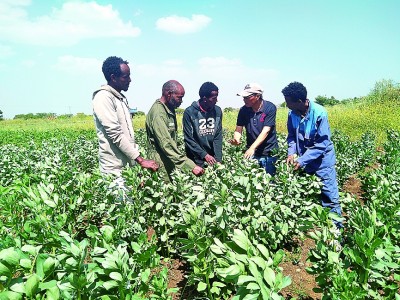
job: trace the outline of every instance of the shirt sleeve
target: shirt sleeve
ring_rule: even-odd
[[[246,125],[245,112],[243,108],[242,107],[239,111],[238,115],[237,120],[236,126],[244,126]]]
[[[271,127],[275,126],[276,122],[276,114],[277,110],[276,106],[272,104],[273,105],[269,105],[268,109],[265,113],[266,115],[264,119],[263,126],[266,126]]]
[[[315,134],[314,144],[306,150],[302,156],[298,158],[297,162],[298,161],[301,167],[305,167],[305,166],[321,156],[325,152],[327,148],[330,144],[330,130],[328,120],[326,115],[317,119],[317,130]]]
[[[112,99],[109,95],[104,93],[100,94],[98,93],[93,100],[93,110],[96,117],[104,128],[105,133],[112,143],[116,145],[121,151],[125,155],[133,162],[140,155],[139,150],[139,146],[136,144],[131,142],[128,137],[124,134],[118,119],[117,111]]]
[[[175,141],[171,136],[166,124],[167,124],[166,120],[159,116],[152,119],[152,125],[155,141],[155,142],[163,153],[170,159],[174,166],[179,169],[192,171],[196,164],[180,152],[177,145]]]
[[[194,153],[196,153],[202,160],[207,154],[207,152],[198,144],[194,138],[194,129],[190,115],[189,111],[185,109],[183,116],[183,125],[184,141],[186,146]]]
[[[215,157],[218,162],[221,162],[222,160],[222,144],[223,136],[222,123],[222,119],[223,115],[221,110],[220,115],[220,117],[218,117],[218,113],[216,117],[218,120],[217,127],[217,131],[214,137],[214,141],[213,141]]]
[[[296,129],[293,127],[290,111],[288,115],[287,126],[288,134],[287,138],[288,148],[288,156],[290,155],[297,154],[296,134]]]

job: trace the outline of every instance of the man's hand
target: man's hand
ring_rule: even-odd
[[[204,174],[204,169],[202,167],[198,166],[197,166],[193,168],[192,173],[197,176],[200,176]]]
[[[297,162],[297,155],[295,154],[291,155],[289,155],[286,160],[287,165],[292,165],[294,166],[294,170],[298,170],[301,167],[299,162]]]
[[[244,155],[245,158],[248,159],[252,158],[254,155],[255,151],[256,150],[250,147],[251,148],[247,149]]]
[[[153,160],[150,160],[144,159],[141,157],[137,157],[135,160],[142,168],[149,169],[153,171],[157,171],[159,167],[157,163]]]
[[[232,139],[228,141],[231,145],[235,145],[236,146],[241,144],[240,140],[234,139]]]
[[[296,157],[296,155],[292,154],[294,155],[288,155],[287,159],[286,160],[286,164],[289,165],[293,165],[295,161]]]
[[[217,163],[216,159],[212,156],[208,154],[204,157],[204,158],[208,165],[212,165],[216,163]]]

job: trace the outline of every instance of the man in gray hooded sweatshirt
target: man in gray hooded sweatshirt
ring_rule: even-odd
[[[127,100],[121,91],[127,91],[131,82],[130,73],[128,62],[118,57],[110,56],[104,62],[101,69],[108,83],[93,93],[93,112],[99,144],[99,155],[100,171],[105,175],[111,174],[117,177],[114,182],[122,189],[126,189],[124,180],[121,175],[123,167],[128,164],[132,166],[137,162],[141,167],[155,171],[159,168],[157,164],[154,160],[147,160],[141,157],[139,151],[139,147],[135,142],[132,121]]]
[[[185,148],[187,157],[194,161],[198,166],[203,167],[206,165],[212,165],[216,163],[221,163],[222,159],[222,111],[220,107],[216,105],[219,92],[218,88],[213,82],[204,82],[199,90],[200,99],[192,103],[193,104],[184,111],[183,120],[183,125]]]

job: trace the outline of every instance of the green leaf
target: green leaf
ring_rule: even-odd
[[[273,260],[273,264],[274,266],[278,266],[282,261],[285,255],[285,252],[281,249],[277,251],[274,256]]]
[[[57,286],[57,281],[55,280],[50,280],[52,281],[44,282],[39,283],[39,288],[42,290],[46,290],[54,287]]]
[[[261,269],[265,269],[266,265],[266,263],[264,259],[260,257],[256,256],[252,257],[249,259],[251,260],[258,265]]]
[[[219,246],[218,246],[214,244],[210,246],[210,250],[216,254],[222,255],[224,253]]]
[[[38,288],[39,282],[39,278],[36,274],[32,274],[28,279],[25,284],[25,290],[26,294],[28,297],[32,297],[35,296]]]
[[[49,199],[44,199],[44,203],[51,208],[53,208],[57,207],[57,204],[55,200]]]
[[[30,259],[21,259],[19,263],[20,265],[21,266],[26,269],[30,269],[32,267],[32,263]]]
[[[166,220],[165,217],[161,217],[159,220],[159,224],[162,226],[165,225]]]
[[[16,283],[11,286],[10,285],[10,290],[14,291],[15,292],[21,293],[25,293],[25,287],[23,282],[19,282],[17,283]]]
[[[247,295],[243,298],[239,298],[242,300],[257,300],[260,294],[261,293],[253,293],[251,294],[245,294]]]
[[[281,284],[279,288],[282,289],[283,289],[288,286],[292,283],[291,277],[287,276],[285,277],[284,277]]]
[[[206,290],[207,288],[207,284],[203,282],[199,282],[197,287],[197,291],[201,292],[202,291]]]
[[[251,282],[247,284],[246,288],[249,290],[260,290],[260,286],[256,283],[255,282]]]
[[[58,287],[56,286],[49,288],[46,293],[47,299],[50,300],[56,300],[60,299],[60,292]]]
[[[275,273],[271,268],[267,267],[266,267],[264,271],[264,272],[263,276],[265,280],[272,289],[275,285]]]
[[[232,237],[232,241],[236,243],[239,247],[246,251],[248,251],[249,248],[251,244],[249,240],[243,231],[239,230],[240,229],[235,229]]]
[[[3,300],[21,300],[22,298],[22,294],[11,291],[3,291],[5,292],[0,292],[0,299]]]
[[[103,287],[107,290],[109,290],[113,288],[118,287],[119,285],[116,281],[112,280],[108,280],[110,281],[107,281],[103,283]]]
[[[15,266],[19,264],[20,256],[18,252],[12,247],[10,248],[4,249],[1,251],[0,252],[0,260],[1,260],[12,266]]]
[[[257,280],[252,276],[244,275],[240,275],[238,278],[237,284],[239,285],[243,285],[243,283],[250,282],[254,282]]]
[[[216,271],[220,276],[224,277],[231,276],[235,276],[239,274],[240,272],[240,267],[237,265],[231,265],[230,267],[226,268],[220,268],[216,269]]]
[[[105,253],[106,251],[107,253],[107,249],[99,247],[94,247],[93,252],[92,250],[92,255],[97,256]]]
[[[108,225],[105,225],[100,228],[100,232],[101,232],[104,239],[108,243],[112,241],[113,237],[114,228],[113,227]]]
[[[220,218],[223,213],[224,210],[223,207],[219,206],[216,211],[216,217],[219,218]]]
[[[67,264],[73,267],[77,266],[78,263],[76,259],[72,257],[70,257],[66,260],[66,264]]]
[[[11,272],[8,267],[4,265],[4,264],[0,262],[0,276],[5,276],[10,277],[12,276]]]
[[[123,280],[122,275],[118,272],[111,272],[109,276],[111,276],[109,277],[117,281],[122,282]]]
[[[328,251],[328,259],[329,263],[338,264],[339,264],[339,253],[331,251]]]
[[[141,273],[141,278],[142,282],[147,283],[150,276],[151,272],[150,268],[147,268],[146,270]]]
[[[212,285],[214,288],[214,286],[217,287],[224,287],[227,285],[223,283],[218,281],[214,281]]]
[[[37,247],[30,245],[25,245],[20,249],[24,252],[26,252],[34,256],[36,256],[39,252],[42,247],[43,246],[35,246]]]
[[[43,272],[44,272],[46,276],[54,270],[56,261],[55,260],[54,258],[50,257],[49,257],[44,261],[43,266]]]
[[[271,256],[269,256],[269,252],[267,248],[262,244],[257,244],[256,246],[257,248],[261,253],[264,257],[266,259],[267,259]]]

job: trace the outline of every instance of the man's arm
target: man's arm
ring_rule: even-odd
[[[135,160],[142,168],[149,169],[153,171],[157,171],[159,167],[157,163],[153,160],[149,160],[145,159],[140,156],[138,156]]]
[[[139,148],[137,144],[132,144],[123,132],[117,116],[117,112],[112,100],[111,97],[104,93],[98,93],[93,100],[93,110],[96,117],[101,124],[104,128],[107,136],[111,141],[114,144],[133,162],[140,154],[139,152]]]
[[[287,135],[288,153],[288,157],[297,154],[296,134],[296,130],[293,126],[290,113],[289,112],[287,123],[288,137]]]
[[[236,126],[236,128],[234,134],[233,139],[229,140],[230,144],[235,145],[240,145],[241,143],[241,139],[243,128],[243,126]]]
[[[188,170],[192,171],[196,167],[195,163],[182,154],[179,149],[175,141],[171,136],[168,130],[166,122],[164,119],[158,116],[159,117],[154,117],[151,121],[151,127],[152,125],[155,141],[155,142],[160,150],[169,158],[176,168],[184,170]]]
[[[244,155],[245,158],[250,158],[254,155],[255,151],[260,144],[265,140],[268,135],[268,134],[271,129],[272,128],[268,126],[264,126],[260,134],[250,147],[247,150]]]
[[[321,156],[325,152],[327,148],[330,143],[330,131],[327,116],[322,116],[317,122],[317,131],[315,135],[314,145],[308,148],[302,156],[297,159],[297,163],[302,167],[306,167],[305,166]]]
[[[215,134],[213,143],[215,156],[217,162],[221,162],[222,160],[222,145],[223,141],[222,118],[222,111],[221,113],[221,117],[218,118],[218,123],[216,124],[217,128],[216,134]]]

